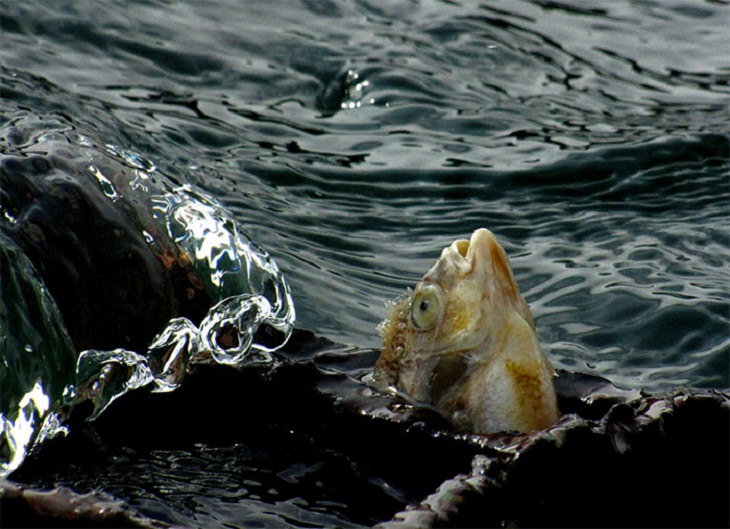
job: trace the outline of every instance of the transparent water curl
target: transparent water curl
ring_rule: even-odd
[[[192,364],[213,362],[236,367],[275,361],[272,353],[287,342],[293,329],[296,316],[290,289],[278,266],[268,253],[243,234],[224,208],[207,195],[188,186],[181,186],[168,192],[151,196],[154,217],[204,283],[203,287],[214,304],[198,325],[186,317],[172,318],[156,336],[143,354],[121,349],[110,351],[87,350],[80,353],[76,373],[77,399],[91,400],[95,406],[91,418],[96,418],[115,400],[129,391],[149,385],[154,392],[169,392],[179,387]],[[153,248],[157,242],[150,236],[148,241]]]
[[[31,451],[46,439],[67,430],[62,422],[79,402],[91,401],[94,407],[89,419],[95,419],[116,400],[133,389],[147,388],[154,392],[175,391],[195,364],[213,362],[235,367],[276,361],[273,353],[286,343],[292,333],[296,316],[290,288],[273,258],[246,235],[228,211],[211,197],[192,187],[175,185],[142,156],[110,145],[100,145],[61,122],[40,122],[33,117],[16,120],[5,137],[22,139],[12,146],[17,156],[44,157],[43,167],[77,187],[101,213],[125,220],[124,229],[141,235],[150,253],[136,252],[147,260],[145,271],[158,261],[157,279],[132,284],[158,286],[151,281],[168,281],[164,298],[180,306],[163,307],[173,315],[140,350],[114,349],[110,350],[88,349],[78,352],[58,306],[34,264],[7,234],[18,228],[13,208],[26,208],[25,195],[10,196],[10,206],[0,205],[0,269],[4,281],[0,292],[0,478],[16,470]],[[6,166],[10,178],[42,183],[46,173],[12,161]],[[162,298],[150,292],[150,306]],[[88,252],[104,251],[90,247]]]

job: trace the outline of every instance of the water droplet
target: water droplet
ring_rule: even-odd
[[[121,349],[110,351],[86,350],[79,355],[77,366],[77,386],[79,395],[88,399],[94,404],[94,410],[90,418],[96,418],[115,400],[129,391],[145,386],[154,380],[146,358],[136,353]]]

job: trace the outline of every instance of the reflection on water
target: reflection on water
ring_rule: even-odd
[[[47,121],[60,120],[115,151],[127,167],[139,170],[131,189],[145,190],[147,174],[172,175],[176,182],[158,196],[160,212],[180,208],[178,218],[197,234],[195,220],[173,193],[201,189],[220,200],[255,241],[270,250],[289,281],[297,306],[298,324],[343,343],[372,347],[379,345],[375,327],[385,314],[384,303],[415,282],[450,241],[488,226],[503,242],[536,320],[541,340],[557,367],[601,373],[623,386],[656,390],[677,385],[730,388],[730,322],[728,284],[730,139],[728,129],[727,5],[713,1],[603,2],[516,0],[512,2],[362,1],[239,3],[67,2],[58,6],[32,0],[4,5],[0,54],[3,122],[31,113]],[[147,357],[161,387],[173,387],[201,329],[218,357],[236,359],[241,341],[216,326],[204,327],[205,312],[187,320],[172,320]],[[115,199],[112,174],[98,163],[92,176],[107,200]],[[188,251],[197,274],[212,268],[210,251]],[[252,361],[267,358],[268,336],[278,336],[275,324],[250,351]],[[221,317],[245,328],[251,323],[224,302]],[[193,196],[201,219],[215,214],[206,200]],[[142,233],[144,245],[160,243],[159,233]],[[270,286],[250,277],[268,300]],[[177,238],[175,224],[162,230]],[[232,233],[222,219],[219,234]],[[266,305],[250,302],[256,314]]]

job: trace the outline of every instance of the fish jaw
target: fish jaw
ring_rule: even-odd
[[[554,371],[549,361],[538,345],[533,328],[518,314],[514,313],[505,322],[501,332],[486,345],[492,350],[485,353],[481,351],[472,352],[473,362],[459,383],[454,385],[434,402],[435,407],[458,429],[480,433],[490,433],[507,431],[528,432],[546,428],[555,423],[560,416],[553,384]]]
[[[543,428],[557,420],[558,414],[552,381],[553,369],[537,344],[530,310],[521,295],[505,253],[492,233],[480,228],[467,240],[458,240],[443,250],[441,256],[410,293],[390,304],[387,317],[380,327],[383,344],[374,372],[376,381],[399,390],[415,400],[433,405],[459,429],[483,433],[512,430],[529,431]],[[419,314],[425,299],[425,314]]]

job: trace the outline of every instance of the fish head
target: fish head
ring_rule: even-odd
[[[521,295],[504,250],[490,231],[483,228],[475,231],[469,240],[457,240],[443,250],[441,256],[411,291],[389,304],[387,317],[379,328],[383,344],[374,372],[375,382],[391,387],[417,401],[443,408],[452,416],[461,407],[465,429],[473,427],[476,414],[490,414],[489,405],[506,389],[499,387],[490,387],[490,380],[500,376],[494,373],[506,365],[528,365],[519,358],[504,358],[505,355],[519,356],[532,355],[537,361],[527,363],[539,371],[540,380],[551,377],[552,371],[537,344],[534,334],[534,323],[528,306]],[[504,396],[509,402],[506,407],[517,397],[511,394]],[[500,381],[495,386],[509,384],[510,380]]]

